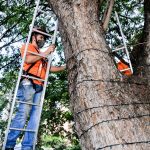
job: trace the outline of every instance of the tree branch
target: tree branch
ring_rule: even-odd
[[[115,0],[109,0],[107,6],[106,11],[105,9],[104,15],[102,20],[103,24],[103,28],[105,32],[107,30],[110,19],[112,11],[114,4]]]
[[[65,13],[64,16],[66,15],[65,14],[68,14],[70,13],[71,6],[70,8],[72,2],[71,2],[68,0],[69,1],[63,0],[56,0],[58,1],[52,0],[48,0],[48,2],[51,7],[57,16],[58,14],[59,17],[62,16],[64,15],[63,14],[60,14],[60,10],[63,10],[64,14]]]
[[[6,64],[0,67],[0,70],[6,67],[8,67],[8,66],[13,64],[16,60],[17,59],[19,59],[20,55],[16,55],[15,58]]]
[[[15,40],[21,33],[20,31],[11,41],[5,44],[0,47],[0,50],[5,47],[17,42],[21,41],[22,40],[26,38],[22,38],[15,41]]]
[[[99,0],[99,5],[103,5],[102,4],[104,0]]]

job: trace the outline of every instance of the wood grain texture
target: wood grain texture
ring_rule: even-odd
[[[149,146],[148,141],[150,141],[150,124],[149,126],[150,118],[150,105],[149,98],[150,94],[147,82],[141,82],[138,77],[135,81],[131,76],[131,79],[125,79],[121,80],[112,58],[108,47],[106,43],[100,23],[98,13],[99,0],[49,0],[49,2],[59,19],[59,29],[61,34],[64,47],[68,70],[68,78],[70,99],[70,103],[74,116],[75,126],[77,133],[80,138],[81,145],[83,150],[113,149],[114,150],[148,150]]]

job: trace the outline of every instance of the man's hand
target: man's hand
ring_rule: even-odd
[[[46,56],[50,54],[52,51],[53,53],[55,49],[55,45],[53,44],[51,45],[50,45],[46,51],[44,53]]]
[[[33,63],[43,58],[42,56],[32,55],[34,54],[29,54],[26,58],[25,62],[29,64],[32,63]],[[46,57],[47,56],[52,52],[54,52],[55,48],[55,45],[50,45],[46,51],[41,53],[39,53]]]

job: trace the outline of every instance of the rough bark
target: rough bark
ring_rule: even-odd
[[[132,54],[134,59],[133,58],[133,63],[135,66],[135,73],[139,75],[143,78],[146,78],[150,86],[150,8],[149,10],[150,6],[150,2],[149,0],[145,0],[144,3],[144,25],[143,32],[140,39],[139,38],[139,43],[141,43],[141,44],[134,47]]]
[[[81,145],[83,150],[113,149],[114,150],[132,150],[136,149],[141,150],[145,150],[149,149],[150,135],[149,137],[150,131],[149,125],[150,119],[150,111],[149,94],[148,86],[145,82],[141,82],[133,79],[128,79],[120,80],[118,72],[114,65],[111,55],[105,41],[102,30],[100,26],[98,14],[98,0],[56,0],[49,0],[49,2],[59,19],[59,28],[63,41],[68,69],[68,77],[71,106],[74,115],[76,131],[80,139]]]
[[[144,15],[145,21],[143,35],[143,41],[146,42],[146,43],[143,48],[143,55],[142,53],[143,58],[141,58],[141,66],[143,65],[144,70],[144,74],[147,79],[148,77],[148,82],[150,86],[150,2],[149,0],[145,0],[144,3]]]

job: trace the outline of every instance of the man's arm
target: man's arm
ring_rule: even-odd
[[[55,66],[51,66],[50,71],[54,73],[62,71],[66,69],[66,65],[64,66],[57,67]]]
[[[28,64],[29,64],[33,63],[43,58],[42,56],[34,55],[35,54],[28,53],[26,57],[25,63],[26,62]],[[56,49],[55,48],[55,47],[56,46],[53,45],[49,46],[49,48],[44,52],[39,54],[42,54],[43,56],[47,56]]]
[[[26,57],[25,63],[30,64],[35,62],[43,58],[42,56],[38,56],[33,54],[28,54]]]

